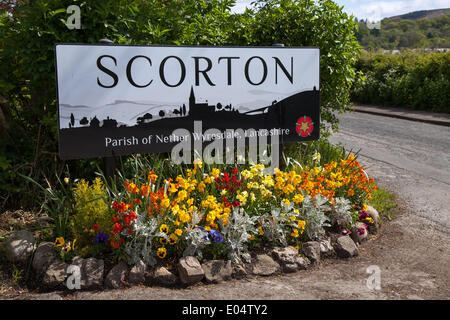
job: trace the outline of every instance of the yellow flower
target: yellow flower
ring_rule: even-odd
[[[296,238],[299,237],[299,234],[297,229],[294,229],[292,233],[291,232],[291,236]]]
[[[259,226],[258,231],[259,229],[259,234],[262,235],[264,234],[264,232],[261,226]]]
[[[298,222],[298,229],[300,230],[300,234],[302,234],[306,225],[306,221],[300,220]]]
[[[366,218],[366,220],[371,224],[375,223],[374,222],[374,220],[370,217]]]
[[[183,232],[181,229],[177,229],[173,232],[178,236],[181,236]]]
[[[63,246],[65,242],[63,237],[59,237],[55,239],[54,246],[57,247]]]
[[[72,245],[72,250],[75,250],[75,246],[76,240],[75,238]]]
[[[241,193],[237,195],[238,200],[240,201],[241,205],[245,205],[247,200],[248,194],[248,192],[246,191],[245,191],[241,192]]]
[[[366,203],[362,203],[364,204],[362,206],[363,210],[367,211],[368,207]]]
[[[71,248],[71,245],[69,241],[68,243],[66,243],[62,249],[63,252],[66,253],[70,252]]]
[[[65,177],[64,180],[65,183],[68,184],[69,184],[69,178]]]
[[[177,192],[178,188],[177,188],[176,184],[170,183],[169,186],[168,190],[170,193],[174,193]]]
[[[157,256],[161,259],[162,259],[166,256],[167,252],[167,250],[163,247],[159,248],[158,248],[157,252]]]
[[[168,208],[170,204],[170,202],[169,198],[165,197],[161,202],[161,206],[165,208]]]
[[[302,194],[297,194],[293,199],[294,203],[298,204],[299,203],[303,202],[304,198]]]
[[[174,244],[178,241],[178,238],[176,234],[172,233],[169,237],[169,244],[173,245]]]
[[[198,184],[198,188],[199,192],[203,193],[206,187],[205,183],[203,181]]]
[[[215,178],[217,178],[219,176],[220,172],[220,170],[216,168],[213,168],[211,172],[211,175]]]
[[[253,177],[251,176],[253,176],[251,172],[247,170],[243,170],[241,173],[242,177],[244,177],[244,179],[248,179]]]
[[[169,229],[167,225],[166,224],[162,224],[160,227],[160,232],[167,234],[169,231]]]
[[[353,196],[355,194],[353,189],[349,189],[347,195],[349,196]]]
[[[187,192],[184,190],[182,190],[178,192],[178,201],[182,201],[187,198]]]
[[[203,163],[201,159],[199,158],[198,158],[194,160],[193,164],[199,167],[200,168],[202,168]]]

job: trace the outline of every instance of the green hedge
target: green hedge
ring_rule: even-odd
[[[306,0],[302,1],[284,0],[257,0],[244,14],[235,14],[230,10],[235,4],[235,0],[185,0],[181,1],[149,0],[144,1],[132,0],[37,0],[19,2],[11,14],[0,9],[0,95],[9,102],[0,106],[0,207],[14,208],[43,203],[41,198],[28,196],[34,194],[34,186],[25,181],[19,174],[31,177],[42,184],[53,187],[68,167],[72,177],[94,179],[95,165],[101,165],[101,158],[63,162],[58,157],[57,115],[54,56],[54,43],[96,43],[103,38],[107,38],[118,44],[219,45],[265,46],[283,42],[286,46],[318,46],[321,51],[321,119],[337,127],[336,111],[348,111],[350,103],[350,87],[355,75],[354,65],[360,52],[354,33],[356,22],[331,0]],[[65,25],[68,15],[65,8],[75,4],[81,8],[81,30],[69,30]],[[6,131],[1,123],[6,123]]]
[[[410,51],[405,51],[399,54],[391,54],[369,53],[364,50],[355,68],[363,74],[361,78],[356,79],[352,91],[352,98],[354,102],[361,103],[401,107],[439,112],[450,112],[450,52],[444,53],[437,52],[429,53]]]

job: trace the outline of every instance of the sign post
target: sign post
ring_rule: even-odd
[[[320,52],[318,48],[300,47],[285,47],[281,44],[268,47],[224,47],[144,46],[114,45],[103,42],[95,45],[77,44],[56,44],[59,124],[59,154],[62,159],[74,159],[94,157],[105,157],[105,168],[108,175],[114,171],[114,157],[134,153],[169,152],[181,144],[190,145],[192,150],[202,150],[203,146],[222,145],[230,140],[243,139],[257,145],[264,140],[276,140],[277,144],[289,142],[317,140],[320,134],[319,73]]]

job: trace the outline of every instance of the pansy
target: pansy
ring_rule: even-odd
[[[157,252],[157,256],[161,259],[162,259],[166,256],[167,252],[166,248],[162,247],[158,248]]]
[[[215,243],[218,244],[222,242],[223,242],[223,237],[218,231],[213,229],[213,230],[210,231],[209,234],[212,238]]]
[[[102,231],[100,231],[97,235],[94,240],[94,243],[98,244],[102,244],[106,243],[109,238],[109,235],[106,234]]]
[[[54,246],[57,247],[63,246],[65,242],[63,237],[59,237],[55,239]]]

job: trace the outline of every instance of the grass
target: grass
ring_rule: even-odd
[[[395,210],[397,207],[397,197],[393,194],[386,190],[381,188],[380,188],[372,194],[373,199],[369,201],[369,205],[373,206],[379,213],[382,220],[391,220],[395,218]]]

